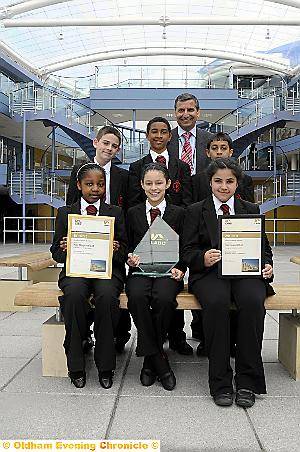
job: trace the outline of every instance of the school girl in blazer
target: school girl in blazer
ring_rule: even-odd
[[[134,250],[144,236],[153,220],[153,216],[161,215],[163,220],[170,225],[181,238],[183,233],[184,209],[166,202],[165,197],[165,192],[171,182],[166,167],[156,163],[151,163],[144,168],[141,178],[147,200],[128,210],[127,216],[127,229],[129,240],[129,257],[127,262],[130,267],[126,288],[128,299],[128,306],[138,331],[137,346],[136,352],[138,356],[145,356],[140,378],[142,384],[146,386],[152,385],[158,377],[164,388],[171,391],[175,386],[176,379],[169,365],[167,357],[163,350],[163,344],[168,330],[169,324],[177,305],[176,296],[183,287],[183,278],[186,267],[181,258],[172,270],[172,277],[164,277],[154,278],[134,275],[134,273],[141,270],[137,268],[139,261],[139,257],[133,254]]]
[[[66,334],[64,344],[67,360],[67,364],[71,381],[76,387],[84,387],[86,380],[84,353],[82,343],[86,337],[88,328],[87,315],[88,306],[87,301],[92,293],[95,303],[95,318],[94,327],[95,345],[94,358],[99,374],[99,383],[106,389],[111,388],[116,361],[114,343],[115,330],[120,316],[119,301],[119,295],[123,288],[125,279],[125,263],[127,256],[127,240],[125,223],[122,211],[119,207],[108,205],[100,199],[105,194],[105,171],[98,165],[91,162],[81,167],[77,175],[78,187],[81,191],[82,195],[80,200],[70,206],[61,207],[58,211],[53,242],[50,250],[55,261],[66,264],[66,238],[68,230],[68,214],[88,214],[115,217],[114,232],[114,250],[112,264],[112,279],[103,280],[90,278],[68,277],[65,272],[65,265],[60,274],[58,284],[64,295],[61,302],[62,311],[65,322]]]
[[[217,405],[228,406],[233,403],[233,387],[232,378],[233,374],[230,364],[229,311],[232,298],[237,306],[238,316],[237,320],[236,355],[235,367],[236,403],[242,407],[251,407],[255,401],[255,394],[266,393],[266,387],[261,352],[265,316],[264,301],[268,293],[273,293],[268,281],[272,280],[272,253],[266,235],[264,239],[265,257],[265,267],[262,272],[262,277],[257,279],[237,278],[227,279],[218,277],[217,264],[221,258],[221,254],[218,248],[218,236],[217,215],[222,214],[222,209],[231,214],[259,214],[259,208],[255,204],[233,197],[241,174],[241,169],[233,159],[217,159],[209,165],[208,172],[213,194],[201,202],[191,205],[187,210],[186,219],[184,227],[184,258],[189,268],[189,291],[197,297],[203,309],[203,323],[205,340],[209,361],[209,383],[210,391]]]

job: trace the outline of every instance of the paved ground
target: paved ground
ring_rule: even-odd
[[[54,311],[49,308],[36,308],[27,313],[0,312],[0,438],[67,439],[161,439],[161,451],[240,451],[300,451],[300,382],[295,382],[277,361],[278,312],[267,313],[263,350],[263,355],[267,379],[268,395],[258,398],[253,409],[245,410],[237,407],[223,408],[216,407],[209,396],[207,381],[207,360],[195,356],[186,358],[170,352],[170,358],[178,383],[172,394],[164,391],[158,383],[149,388],[142,387],[139,382],[141,360],[135,356],[135,329],[124,354],[119,358],[115,381],[111,390],[106,391],[99,386],[91,355],[87,361],[88,378],[86,388],[78,391],[67,378],[47,378],[41,376],[41,325]],[[289,257],[300,253],[300,247],[278,247],[274,249],[275,259],[276,283],[298,283],[299,279],[297,266],[289,263]],[[32,246],[1,245],[0,256],[32,251]],[[10,269],[0,269],[2,278],[17,277],[17,272]],[[186,312],[187,334],[190,338],[189,316]],[[188,340],[195,350],[197,344],[194,340]],[[35,246],[34,250],[44,250],[46,246]]]

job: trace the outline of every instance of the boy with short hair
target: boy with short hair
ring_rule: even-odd
[[[233,148],[233,144],[232,140],[228,134],[222,132],[218,132],[209,140],[207,145],[206,154],[209,159],[214,160],[217,158],[228,158],[232,156],[234,151]],[[193,196],[193,201],[198,202],[204,199],[209,195],[211,191],[208,179],[205,170],[200,173],[193,176],[192,175]],[[254,193],[253,182],[251,177],[243,173],[242,178],[237,189],[236,196],[250,202],[254,202]]]

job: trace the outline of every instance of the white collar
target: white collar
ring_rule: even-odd
[[[152,158],[152,159],[155,163],[157,157],[159,156],[163,156],[166,160],[167,164],[169,159],[169,154],[167,149],[161,153],[160,154],[155,151],[151,149],[150,150],[150,154]]]
[[[185,133],[187,132],[178,125],[178,136],[180,137]],[[196,136],[196,124],[193,129],[189,131],[195,138]]]
[[[104,169],[105,173],[109,173],[111,168],[111,161],[110,161],[105,165],[101,167]],[[97,160],[96,161],[96,157],[94,157],[94,163],[100,166],[101,166]]]
[[[162,215],[161,215],[162,217],[166,207],[166,202],[165,197],[161,202],[160,204],[155,207],[153,207],[149,202],[147,198],[146,203],[146,214],[149,213],[150,210],[154,208],[158,208],[160,211]]]
[[[229,213],[230,215],[234,214],[234,194],[231,198],[230,197],[226,203],[225,202],[221,202],[214,194],[212,194],[213,200],[215,207],[216,213],[219,211],[220,207],[222,204],[227,204],[229,207]]]
[[[81,212],[87,211],[86,210],[87,206],[89,205],[93,205],[97,208],[97,212],[99,213],[101,201],[100,199],[96,202],[91,204],[85,201],[85,200],[82,196],[81,199]]]

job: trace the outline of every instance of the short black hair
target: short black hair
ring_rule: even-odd
[[[147,134],[149,134],[151,127],[152,124],[157,122],[164,123],[167,127],[170,134],[171,132],[171,126],[169,122],[166,118],[160,117],[154,117],[148,122],[146,130]]]
[[[157,162],[153,162],[148,164],[143,167],[141,175],[141,180],[143,183],[146,173],[150,171],[158,171],[162,172],[167,182],[168,180],[169,182],[170,178],[169,173],[167,167],[164,165],[162,165]]]
[[[218,132],[211,137],[207,144],[207,150],[209,150],[212,143],[212,142],[219,141],[224,141],[228,143],[230,149],[233,149],[233,142],[230,136],[226,133],[222,132]]]
[[[177,103],[180,102],[184,102],[190,100],[194,100],[196,108],[198,111],[200,108],[199,101],[197,98],[197,97],[190,93],[183,93],[179,95],[178,95],[176,99],[175,100],[174,104],[174,108],[176,111]]]
[[[91,162],[85,164],[80,167],[77,173],[77,181],[81,182],[84,177],[86,176],[89,171],[96,171],[101,172],[105,181],[105,170],[99,165],[95,163]]]
[[[239,184],[239,182],[242,176],[242,170],[240,166],[234,158],[217,158],[210,163],[206,171],[210,182],[212,178],[219,169],[226,169],[226,168],[231,170],[235,176]]]
[[[97,133],[96,139],[98,140],[102,138],[103,136],[107,134],[111,134],[115,135],[118,139],[119,141],[119,145],[121,145],[121,135],[118,129],[112,126],[108,125],[101,128]]]

